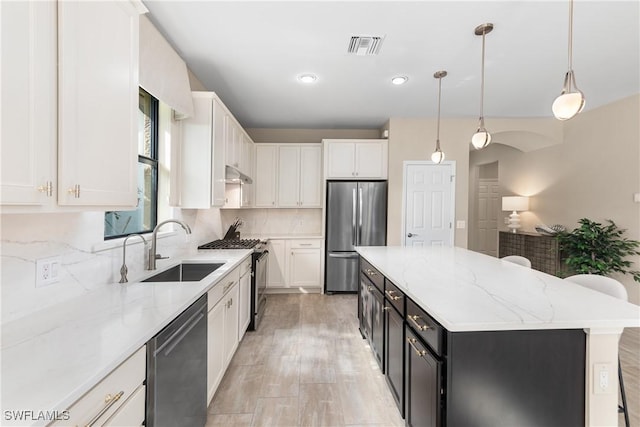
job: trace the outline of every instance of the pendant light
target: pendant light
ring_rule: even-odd
[[[437,131],[436,146],[435,151],[431,154],[431,159],[434,163],[439,164],[445,159],[445,154],[441,150],[439,137],[440,129],[441,90],[441,81],[443,77],[447,76],[447,71],[438,71],[434,74],[434,78],[438,79],[438,106],[437,127]]]
[[[486,130],[484,121],[483,106],[484,92],[485,50],[485,35],[489,33],[493,30],[493,23],[485,23],[475,28],[475,35],[482,36],[482,52],[481,75],[481,84],[480,115],[478,128],[471,141],[473,146],[478,150],[487,147],[491,142],[491,134]]]
[[[572,118],[583,110],[585,103],[585,99],[584,95],[578,88],[575,81],[575,77],[572,66],[572,49],[573,27],[573,0],[570,0],[569,23],[568,58],[568,70],[565,75],[563,87],[561,93],[555,100],[552,105],[552,110],[556,119],[565,121]]]

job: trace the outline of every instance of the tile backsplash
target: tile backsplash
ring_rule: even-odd
[[[241,237],[250,236],[260,236],[271,235],[275,236],[292,235],[321,235],[322,229],[322,209],[317,209],[221,209],[222,227],[222,233],[223,235],[236,218],[241,218],[245,224],[240,228]]]
[[[19,214],[1,214],[0,267],[1,314],[2,324],[91,291],[100,286],[117,283],[120,278],[119,272],[122,262],[122,239],[110,245],[103,240],[104,212],[83,212],[75,213]],[[193,229],[193,234],[187,237],[179,227],[175,233],[167,233],[157,240],[157,251],[170,259],[158,261],[158,266],[172,262],[171,258],[195,252],[199,244],[219,238],[221,231],[220,209],[200,210],[188,210],[174,209],[172,216],[186,222]],[[60,256],[59,282],[43,287],[35,288],[36,260],[53,256]],[[144,267],[145,253],[140,239],[130,239],[127,243],[127,256],[128,276],[130,281],[136,280],[146,274]],[[171,225],[166,225],[159,231],[171,231]]]

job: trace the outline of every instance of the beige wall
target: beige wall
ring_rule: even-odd
[[[561,144],[526,153],[497,144],[479,152],[473,152],[470,159],[471,167],[497,160],[499,165],[499,178],[503,194],[507,195],[514,194],[530,196],[530,211],[522,214],[523,229],[531,231],[536,223],[562,224],[571,229],[575,227],[578,219],[585,217],[598,221],[611,219],[622,228],[628,229],[626,236],[640,241],[640,203],[633,203],[633,194],[640,191],[640,95],[635,95],[602,107],[584,112],[573,119],[563,123],[564,140]],[[637,304],[640,300],[640,284],[636,283],[629,277],[616,277],[627,285],[631,300]],[[635,257],[636,268],[640,268],[640,257]],[[504,229],[503,221],[498,221],[500,227]]]
[[[192,91],[206,91],[208,90],[204,85],[193,72],[189,69],[187,69],[188,73],[189,80],[190,86]]]
[[[436,131],[436,119],[418,119],[392,118],[389,122],[389,176],[387,241],[388,245],[401,245],[403,172],[403,162],[407,160],[429,160],[435,147]],[[455,214],[456,220],[467,220],[468,206],[467,200],[468,192],[468,154],[470,137],[474,130],[475,122],[470,119],[450,119],[441,121],[441,147],[448,161],[453,159],[456,163],[456,177]],[[467,235],[466,230],[456,230],[455,237],[455,246],[467,247]]]
[[[377,139],[381,137],[379,129],[282,129],[260,128],[250,128],[246,130],[250,137],[257,143],[320,143],[322,139]]]

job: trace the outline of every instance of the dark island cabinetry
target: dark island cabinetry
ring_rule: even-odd
[[[585,424],[585,356],[586,336],[581,329],[480,331],[453,332],[446,329],[401,290],[365,260],[361,258],[361,272],[359,302],[360,325],[363,336],[369,340],[373,352],[384,373],[390,390],[407,425],[413,427],[444,427],[580,426]],[[383,313],[378,321],[376,313]]]

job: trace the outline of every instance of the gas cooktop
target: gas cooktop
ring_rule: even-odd
[[[258,239],[220,239],[202,245],[197,248],[200,249],[249,249],[253,248],[262,242]]]

